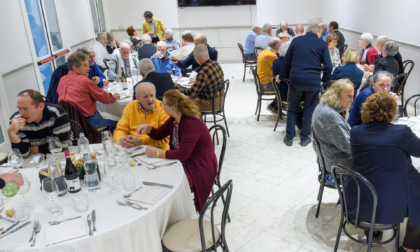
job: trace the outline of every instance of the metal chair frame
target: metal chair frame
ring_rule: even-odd
[[[77,146],[78,142],[79,136],[80,133],[84,133],[82,126],[77,122],[71,119],[69,119],[71,129],[72,135],[73,133],[73,138],[71,142],[72,142],[72,146]]]
[[[278,125],[280,119],[283,120],[283,116],[282,111],[283,107],[287,108],[288,107],[289,97],[287,94],[287,101],[284,101],[282,100],[280,90],[278,85],[276,82],[275,78],[273,78],[272,81],[272,85],[273,85],[275,89],[278,108],[277,120],[273,131],[276,131],[276,129]],[[289,86],[289,82],[286,80],[282,80],[282,82],[285,82],[287,86]],[[284,105],[286,106],[283,106]]]
[[[257,73],[256,67],[251,67],[251,71],[252,71],[254,77],[254,81],[256,86],[257,95],[258,95],[257,105],[255,113],[256,116],[258,111],[257,121],[259,121],[261,109],[261,106],[262,100],[271,100],[275,99],[273,97],[267,98],[263,98],[263,96],[277,96],[275,91],[269,92],[265,92],[261,90],[261,87],[259,77]]]
[[[415,94],[417,95],[414,95],[408,98],[404,105],[404,116],[407,117],[408,117],[407,106],[410,101],[415,98],[417,98],[414,101],[414,116],[417,116],[417,111],[416,107],[417,103],[420,99],[420,94]]]
[[[204,118],[203,120],[206,124],[207,120],[206,116],[209,115],[213,115],[213,121],[215,126],[217,122],[218,122],[223,120],[225,124],[227,133],[229,137],[231,137],[230,136],[227,124],[225,112],[224,110],[227,94],[229,87],[229,80],[224,80],[224,81],[220,83],[214,91],[212,102],[212,110],[210,111],[201,111],[201,115],[205,117]],[[219,105],[220,105],[219,109],[216,109],[216,99],[219,99]],[[222,98],[222,94],[224,94],[224,98]],[[217,118],[218,115],[221,118]],[[218,96],[216,95],[219,94]]]
[[[246,68],[249,67],[253,66],[257,64],[257,61],[255,60],[247,60],[245,57],[244,50],[243,46],[239,43],[238,42],[238,46],[241,52],[242,58],[244,65],[244,70],[243,81],[244,83],[246,72]]]
[[[261,51],[262,51],[266,48],[259,47],[255,47],[254,49],[254,53],[256,56],[257,59],[259,55]]]

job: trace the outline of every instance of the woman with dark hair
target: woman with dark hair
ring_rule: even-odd
[[[178,60],[185,60],[188,56],[194,49],[195,45],[194,44],[194,39],[191,33],[184,33],[182,36],[182,41],[181,48],[179,48],[177,56]]]
[[[131,49],[133,50],[137,50],[140,45],[141,39],[137,37],[138,33],[137,32],[134,28],[133,26],[129,26],[126,30],[126,31],[130,38]]]
[[[400,251],[416,251],[420,249],[420,174],[412,165],[411,156],[420,157],[420,140],[406,125],[395,125],[391,123],[398,115],[398,109],[397,102],[392,94],[385,92],[372,94],[363,104],[362,113],[363,124],[352,128],[350,134],[350,140],[352,152],[352,168],[367,178],[373,185],[378,195],[378,201],[375,223],[380,224],[393,224],[403,222],[405,216],[409,218],[403,245]],[[367,187],[361,186],[361,200],[359,216],[360,221],[370,222],[372,210],[372,197]],[[351,217],[352,209],[356,209],[355,197],[348,197],[349,213]],[[351,184],[347,184],[347,195],[357,195],[357,189]]]
[[[200,212],[207,200],[213,187],[217,172],[217,159],[214,151],[211,137],[207,127],[200,118],[200,113],[198,108],[190,98],[186,97],[177,90],[167,90],[164,95],[162,103],[165,111],[170,117],[163,125],[158,128],[154,128],[146,123],[137,127],[137,134],[147,133],[153,140],[160,140],[170,136],[170,150],[162,150],[151,146],[146,149],[146,155],[150,157],[169,159],[177,159],[181,161],[191,189],[194,193],[194,201],[197,212]]]

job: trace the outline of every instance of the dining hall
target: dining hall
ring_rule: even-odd
[[[416,12],[420,4],[412,1],[252,0],[157,0],[153,1],[113,0],[19,0],[0,2],[1,35],[0,61],[0,251],[392,251],[420,251],[420,101],[420,72],[414,64],[420,61],[420,36],[414,30],[420,19]]]

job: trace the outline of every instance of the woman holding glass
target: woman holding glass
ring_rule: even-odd
[[[405,217],[409,218],[403,245],[400,251],[417,251],[420,247],[420,174],[412,165],[411,156],[420,157],[420,140],[406,125],[395,125],[391,122],[398,117],[397,102],[393,95],[387,92],[372,94],[363,105],[362,112],[362,118],[363,124],[352,128],[350,134],[350,140],[352,151],[352,168],[367,178],[373,185],[378,195],[376,218],[376,224],[388,224],[401,223]],[[372,198],[368,188],[362,186],[360,194],[361,198],[359,217],[360,221],[370,221],[372,210]],[[357,189],[351,183],[346,187],[348,195],[357,195]],[[348,197],[349,209],[356,209],[356,204],[353,197]]]
[[[171,150],[162,150],[149,146],[146,150],[147,156],[156,158],[177,159],[181,161],[191,189],[194,193],[194,201],[197,212],[200,212],[207,200],[213,187],[217,171],[217,159],[213,147],[212,140],[207,127],[200,118],[200,113],[198,108],[190,98],[184,96],[177,90],[170,90],[165,92],[162,103],[165,111],[170,117],[163,125],[158,128],[153,128],[152,126],[145,124],[138,126],[137,131],[140,135],[144,133],[148,134],[153,139],[160,140],[170,135],[170,140]]]

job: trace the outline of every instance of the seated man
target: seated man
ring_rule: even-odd
[[[269,48],[269,43],[272,36],[271,37],[271,33],[272,29],[270,24],[266,23],[267,24],[264,24],[262,29],[262,33],[257,36],[255,40],[255,47],[263,48],[264,49]]]
[[[161,73],[170,73],[171,75],[178,76],[180,75],[180,70],[175,64],[175,63],[170,60],[171,55],[170,52],[168,52],[166,43],[160,40],[157,44],[157,52],[151,57],[150,58],[152,61],[156,69],[156,72]]]
[[[139,63],[139,69],[140,73],[143,78],[141,81],[134,86],[133,99],[134,101],[136,98],[136,86],[144,82],[149,82],[155,85],[156,91],[156,98],[162,101],[163,95],[166,91],[170,89],[174,89],[175,85],[169,73],[165,72],[166,73],[160,73],[156,72],[153,62],[149,59],[142,59]]]
[[[186,73],[193,71],[198,72],[200,67],[200,65],[195,59],[193,52],[191,52],[186,59],[182,61],[178,61],[178,58],[171,56],[171,58],[181,70],[182,76],[186,76]],[[206,46],[207,48],[210,60],[215,61],[217,61],[218,53],[214,48],[210,47],[207,43],[207,39],[205,35],[203,34],[199,34],[194,37],[194,42],[195,46],[202,44]],[[187,68],[191,66],[193,70]]]
[[[161,101],[157,100],[155,96],[156,92],[155,86],[151,83],[147,82],[143,82],[136,86],[136,99],[131,102],[125,107],[121,118],[114,133],[114,140],[118,143],[127,148],[128,148],[140,145],[151,145],[159,149],[169,150],[169,146],[168,143],[170,139],[166,138],[163,140],[152,140],[147,134],[137,135],[136,130],[137,126],[144,124],[148,124],[153,127],[157,128],[164,124],[169,117],[164,110]]]
[[[67,148],[70,143],[71,130],[68,115],[62,107],[54,104],[45,103],[43,96],[37,91],[30,89],[19,92],[17,100],[17,105],[19,112],[14,113],[10,119],[10,124],[8,130],[8,135],[12,145],[12,148],[18,148],[20,151],[23,157],[27,157],[31,154],[42,153],[49,153],[48,142],[48,137],[55,136],[59,138],[63,148]]]
[[[212,100],[214,96],[214,91],[220,83],[224,81],[224,75],[222,69],[218,63],[210,59],[208,50],[207,45],[201,44],[196,46],[193,52],[196,62],[201,65],[200,69],[197,75],[195,83],[190,88],[186,88],[176,84],[174,86],[186,95],[191,97],[194,101],[201,111],[212,111]],[[219,99],[215,99],[216,103],[215,105],[215,109],[220,108]],[[215,94],[220,95],[224,96],[224,94]]]
[[[107,37],[106,33],[99,33],[97,36],[96,41],[93,47],[93,49],[95,53],[96,58],[96,62],[99,67],[103,73],[106,69],[106,67],[105,65],[104,60],[109,58],[109,55],[106,47],[107,43]]]
[[[143,45],[137,50],[138,52],[138,60],[140,60],[144,58],[149,58],[155,54],[157,49],[156,48],[151,42],[152,42],[150,35],[146,34],[145,33],[142,37]]]
[[[256,56],[254,52],[255,44],[256,37],[260,34],[261,34],[262,31],[259,25],[254,25],[251,30],[251,31],[248,32],[246,36],[244,48],[244,56],[246,60],[256,60]]]
[[[382,35],[377,37],[377,41],[376,46],[377,49],[379,54],[379,58],[377,59],[380,59],[384,57],[382,54],[383,47],[385,44],[385,43],[389,41],[389,39],[386,35]],[[398,62],[399,67],[399,71],[398,74],[404,73],[404,68],[402,60],[402,56],[401,56],[400,52],[396,52],[398,53],[394,55],[394,59]]]
[[[106,104],[113,103],[121,97],[118,93],[112,94],[107,92],[100,88],[88,78],[89,70],[88,60],[85,54],[79,53],[73,53],[68,58],[67,62],[69,69],[69,73],[65,76],[62,77],[58,86],[57,91],[59,97],[58,102],[64,101],[69,103],[78,109],[95,128],[98,128],[108,126],[112,128],[116,127],[117,121],[108,120],[103,118],[99,113],[96,107],[96,101]]]
[[[136,58],[131,54],[131,49],[129,44],[125,42],[121,42],[120,45],[120,49],[118,50],[114,50],[113,54],[110,58],[109,64],[108,77],[111,79],[115,80],[121,77],[122,72],[121,71],[123,67],[123,69],[126,77],[130,77],[133,70],[134,69],[138,69],[138,62]]]
[[[374,68],[373,72],[374,74],[379,71],[386,71],[391,73],[395,76],[396,76],[400,73],[399,65],[398,61],[394,58],[397,53],[398,53],[399,49],[399,48],[398,44],[394,41],[389,41],[384,44],[384,45],[382,49],[382,53],[383,57],[376,60],[374,64]]]
[[[276,31],[276,35],[277,37],[279,33],[283,32],[287,33],[294,38],[295,34],[292,28],[289,28],[287,23],[286,21],[282,21],[280,25],[280,29],[279,27]]]
[[[89,61],[89,68],[90,66],[89,74],[88,78],[90,79],[98,85],[98,87],[108,86],[109,85],[109,81],[108,81],[103,73],[99,68],[95,61],[95,53],[92,48],[87,47],[85,48],[81,48],[76,50],[75,52],[79,52],[84,54],[88,57]]]

